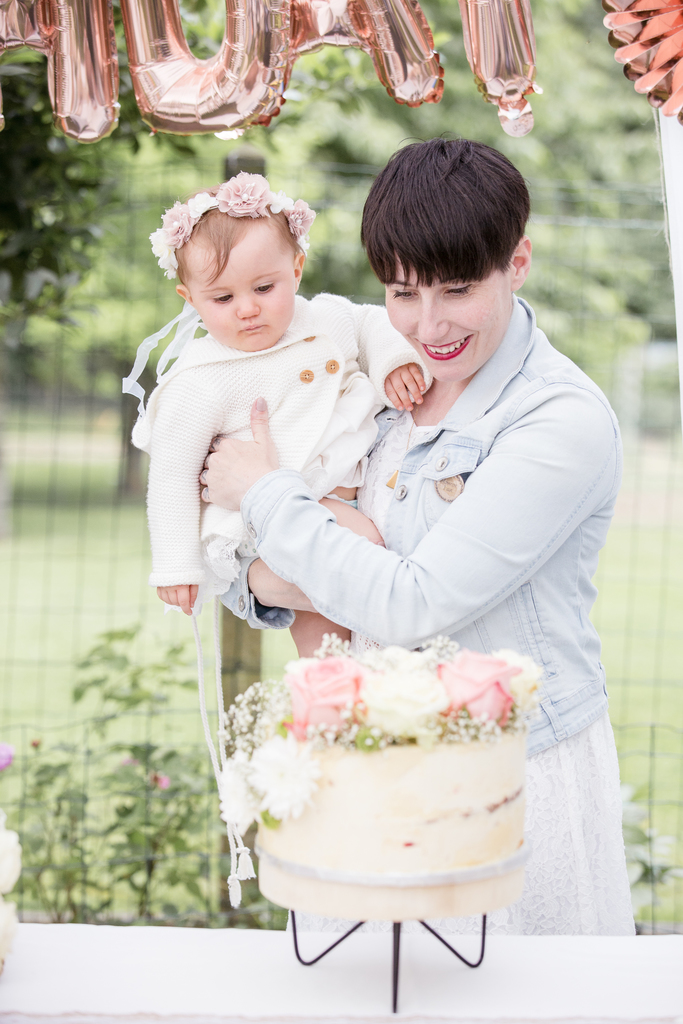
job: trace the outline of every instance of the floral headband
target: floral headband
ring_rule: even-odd
[[[290,230],[300,249],[305,253],[309,249],[308,233],[316,215],[304,200],[291,200],[283,191],[273,194],[266,179],[260,175],[242,172],[220,185],[215,196],[203,191],[184,204],[177,202],[163,214],[161,227],[151,234],[152,250],[167,278],[176,278],[178,265],[175,251],[190,240],[195,225],[208,210],[215,209],[236,218],[262,218],[284,211]]]

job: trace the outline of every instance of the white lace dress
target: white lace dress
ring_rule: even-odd
[[[621,805],[617,753],[609,717],[606,713],[590,727],[527,759],[527,806],[525,828],[531,847],[523,895],[516,904],[488,915],[488,930],[492,933],[536,935],[634,935],[634,927],[621,826]],[[376,447],[369,464],[365,483],[359,495],[359,508],[382,530],[393,492],[386,484],[408,450],[428,428],[412,427],[412,418],[405,412]],[[340,931],[348,927],[348,922],[300,913],[296,924],[305,930]],[[479,917],[444,919],[431,923],[445,933],[462,933],[480,930],[481,922]],[[366,638],[354,634],[351,648],[358,653],[376,645]],[[391,922],[375,922],[366,924],[366,930],[389,930]],[[405,928],[422,930],[420,924],[409,922]]]

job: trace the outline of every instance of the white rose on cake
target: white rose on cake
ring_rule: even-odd
[[[408,652],[398,648],[389,648],[382,653],[389,666],[384,672],[372,674],[364,683],[361,689],[360,697],[366,708],[365,721],[370,728],[376,727],[397,738],[425,738],[430,735],[436,715],[446,710],[450,702],[446,689],[433,672],[426,667],[424,655]]]
[[[493,657],[506,661],[510,665],[518,668],[522,671],[510,679],[510,689],[516,703],[522,712],[533,712],[538,707],[538,692],[542,683],[543,671],[541,667],[534,662],[532,658],[518,653],[509,649],[502,649],[493,653]]]
[[[21,848],[17,832],[5,828],[6,814],[0,810],[0,893],[4,894],[10,892],[18,880],[21,870]]]

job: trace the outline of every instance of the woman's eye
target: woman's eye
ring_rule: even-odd
[[[412,297],[413,293],[409,291],[394,291],[393,296],[394,299],[407,299]]]
[[[449,294],[459,296],[463,296],[469,294],[470,288],[469,286],[460,286],[448,289]]]
[[[273,284],[272,283],[259,286],[256,289],[258,293],[263,294],[269,291],[273,288]]]

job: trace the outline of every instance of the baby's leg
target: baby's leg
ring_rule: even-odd
[[[333,512],[339,525],[351,530],[355,533],[368,539],[373,543],[384,546],[382,537],[374,523],[367,517],[344,501],[331,498],[323,498],[320,503]]]
[[[297,611],[295,620],[289,629],[298,651],[299,657],[312,657],[321,646],[324,634],[330,634],[334,633],[342,640],[349,640],[351,635],[349,630],[336,624],[322,615],[315,612],[307,612]]]
[[[332,622],[320,614],[313,612],[296,612],[296,619],[290,629],[300,657],[311,657],[321,645],[324,633],[334,633],[343,640],[350,639],[350,631]],[[368,539],[373,543],[383,545],[383,541],[379,532],[371,520],[343,501],[325,498],[319,502],[333,512],[339,525],[350,529],[355,533]]]

